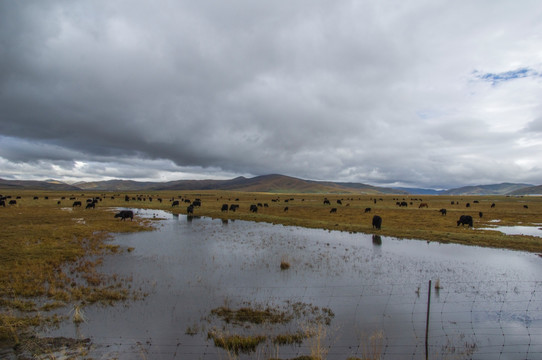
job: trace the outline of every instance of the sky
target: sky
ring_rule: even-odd
[[[55,179],[68,182],[125,179],[140,181],[165,181],[187,179],[226,179],[279,173],[304,179],[362,183],[374,185],[446,189],[460,186],[509,182],[542,184],[542,3],[538,0],[414,0],[410,1],[372,0],[204,1],[200,0],[122,1],[98,0],[0,1],[0,178],[34,180]]]

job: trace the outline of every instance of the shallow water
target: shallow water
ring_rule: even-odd
[[[524,235],[542,237],[542,227],[538,226],[493,226],[486,228],[481,228],[481,230],[492,230],[501,232],[507,235]]]
[[[331,309],[335,315],[326,332],[324,342],[328,359],[345,359],[349,356],[362,357],[372,334],[383,333],[381,351],[384,359],[424,359],[428,290],[431,295],[429,331],[429,352],[440,358],[461,358],[458,353],[467,352],[471,344],[476,344],[473,359],[542,359],[542,258],[530,253],[388,238],[374,238],[369,235],[239,221],[224,222],[219,219],[176,217],[165,212],[138,210],[138,216],[157,216],[166,218],[155,232],[116,235],[114,243],[136,250],[106,257],[103,271],[133,278],[133,287],[149,294],[144,299],[110,307],[96,305],[84,307],[87,323],[76,326],[70,323],[47,334],[56,335],[90,337],[97,346],[91,355],[96,358],[201,359],[229,358],[207,338],[207,331],[214,326],[230,333],[273,333],[298,330],[303,327],[301,319],[283,326],[237,327],[209,318],[211,309],[227,304],[233,308],[250,305],[286,307],[295,302]],[[311,341],[307,340],[300,346],[283,346],[278,349],[267,343],[259,347],[258,353],[240,357],[266,359],[278,355],[284,359],[310,354]],[[438,280],[441,289],[428,288],[428,280]],[[281,260],[287,260],[291,266],[288,270],[280,270]],[[196,335],[186,335],[187,328],[196,329]]]

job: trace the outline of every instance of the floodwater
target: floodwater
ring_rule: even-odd
[[[501,232],[507,235],[524,235],[531,236],[542,237],[542,228],[540,224],[537,226],[523,226],[519,225],[515,226],[493,226],[485,228],[481,228],[481,230],[492,230]]]
[[[542,359],[542,258],[530,253],[418,241],[260,223],[180,216],[154,210],[138,210],[137,215],[165,218],[154,232],[117,235],[113,243],[135,250],[105,257],[102,271],[132,278],[132,289],[148,294],[144,298],[111,307],[96,305],[83,307],[86,322],[78,325],[68,322],[59,329],[50,331],[47,336],[90,337],[95,345],[89,356],[99,359],[229,359],[226,351],[216,347],[206,334],[213,329],[228,334],[251,334],[264,335],[307,330],[302,317],[285,325],[233,325],[210,316],[211,310],[226,305],[234,309],[246,306],[288,309],[296,302],[313,309],[330,309],[335,316],[320,334],[327,359],[346,359],[370,354],[372,344],[383,359],[424,359],[428,299],[430,294],[428,346],[431,359]],[[269,340],[252,353],[239,355],[244,359],[292,358],[310,353],[316,347],[314,337],[298,345],[273,346]],[[280,261],[287,261],[291,268],[281,271]]]

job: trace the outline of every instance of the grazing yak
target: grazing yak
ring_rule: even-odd
[[[257,205],[252,204],[251,206],[250,204],[250,211],[255,213],[259,210],[258,209]]]
[[[366,207],[368,208],[365,208],[364,213],[366,213],[371,212],[371,208],[370,207]]]
[[[187,209],[187,215],[189,215],[193,214],[194,208],[194,207],[192,204],[188,206]]]
[[[176,200],[172,202],[172,207],[179,206],[179,202],[180,201]]]
[[[447,210],[444,208],[440,209],[439,211],[442,215],[446,215],[447,214]]]
[[[121,218],[121,221],[123,221],[128,218],[130,218],[132,222],[134,216],[133,211],[129,210],[123,210],[113,216],[116,218]]]
[[[468,225],[469,227],[473,227],[473,220],[472,216],[468,215],[461,215],[458,221],[457,222],[457,226],[462,225]]]
[[[337,212],[337,208],[332,208],[330,211],[330,213],[336,213]]]
[[[82,205],[81,201],[74,201],[73,205],[71,206],[73,207],[77,207],[77,206],[81,207]]]
[[[223,212],[225,211],[227,212],[229,208],[228,204],[223,204],[221,208],[222,213]]]
[[[375,228],[380,231],[382,223],[382,218],[380,216],[376,215],[374,215],[372,221],[372,225],[373,229]]]

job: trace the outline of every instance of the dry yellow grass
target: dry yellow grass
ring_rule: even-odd
[[[103,302],[107,303],[128,298],[128,292],[121,288],[121,282],[112,275],[99,274],[96,269],[100,260],[90,261],[84,256],[95,255],[118,250],[104,243],[112,232],[138,231],[148,229],[149,225],[137,222],[122,222],[114,218],[111,210],[102,209],[88,210],[70,207],[57,203],[65,194],[17,191],[13,196],[20,196],[16,204],[0,209],[0,222],[2,226],[2,235],[0,241],[0,343],[13,343],[18,341],[21,334],[29,327],[58,321],[57,317],[38,314],[38,310],[46,312],[74,301],[83,303]],[[38,201],[33,198],[35,193],[40,195]]]

